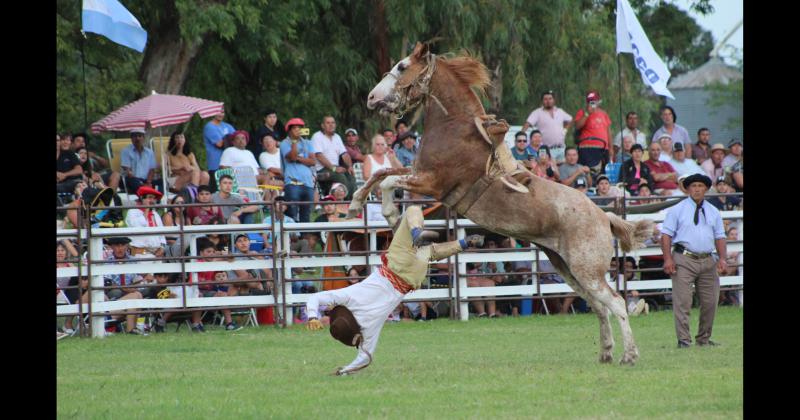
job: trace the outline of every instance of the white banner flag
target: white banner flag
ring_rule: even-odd
[[[671,75],[665,64],[654,50],[644,31],[627,0],[617,0],[616,32],[617,36],[617,53],[632,53],[634,57],[634,64],[640,72],[644,83],[650,86],[659,95],[675,99],[667,87],[667,83]]]

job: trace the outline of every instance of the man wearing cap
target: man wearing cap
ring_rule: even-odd
[[[692,159],[687,159],[685,155],[684,145],[681,143],[676,143],[673,148],[672,158],[668,161],[677,173],[679,178],[684,175],[699,174],[703,174],[704,172],[700,166]]]
[[[609,161],[610,143],[612,138],[611,129],[612,124],[610,118],[606,112],[600,108],[601,99],[599,93],[591,90],[586,97],[586,108],[579,109],[575,116],[575,128],[578,132],[577,142],[579,157],[579,163],[589,167],[595,176],[600,173]]]
[[[527,133],[528,128],[533,126],[542,132],[542,144],[548,146],[553,159],[558,165],[565,161],[565,137],[569,124],[573,121],[572,116],[556,106],[554,93],[551,89],[542,93],[541,98],[542,102],[542,106],[532,111],[523,125],[522,131]]]
[[[722,163],[728,150],[722,143],[715,143],[710,150],[710,159],[705,160],[700,166],[711,180],[715,180],[725,175],[725,171]]]
[[[281,143],[280,147],[284,170],[284,197],[288,202],[303,201],[314,201],[315,174],[311,170],[316,164],[316,151],[311,141],[301,137],[301,132],[305,125],[304,121],[299,118],[291,118],[286,125],[287,136]],[[298,205],[293,204],[288,207],[288,215],[293,219],[300,222],[310,222],[310,204]]]
[[[136,193],[142,185],[157,189],[163,188],[162,179],[155,179],[155,174],[158,167],[152,150],[145,146],[145,129],[132,129],[131,134],[132,144],[121,151],[121,166],[128,193]]]
[[[684,179],[683,184],[690,198],[682,201],[668,209],[661,231],[661,246],[664,257],[664,272],[671,276],[674,319],[679,348],[689,347],[692,343],[689,323],[692,300],[692,285],[697,292],[700,303],[700,321],[695,341],[698,346],[718,345],[710,340],[719,294],[720,283],[718,273],[725,272],[727,265],[726,237],[720,212],[703,198],[711,185],[711,179],[701,174],[695,174]]]
[[[381,330],[387,318],[409,292],[419,288],[427,276],[429,262],[443,259],[460,252],[471,246],[480,247],[484,238],[473,234],[465,240],[427,244],[439,236],[436,232],[423,230],[424,219],[420,206],[409,206],[398,223],[399,213],[396,209],[387,219],[394,232],[394,237],[387,252],[381,255],[382,265],[362,282],[341,289],[325,291],[312,295],[307,302],[308,330],[321,330],[320,307],[327,307],[330,312],[330,332],[333,337],[347,345],[359,348],[357,356],[349,365],[336,370],[336,375],[343,375],[363,369],[371,363]]]
[[[396,159],[405,167],[412,167],[417,154],[416,142],[417,140],[417,133],[413,131],[406,131],[399,135],[396,143],[400,145],[396,150]]]
[[[330,187],[335,182],[344,184],[350,192],[355,191],[356,187],[355,180],[355,174],[350,157],[344,145],[340,136],[335,132],[336,126],[336,122],[333,116],[328,115],[324,117],[321,125],[321,130],[314,133],[311,140],[313,144],[317,161],[315,165],[315,170],[319,181],[322,186],[325,193],[329,193]],[[340,161],[344,163],[344,167],[339,165]],[[352,196],[348,194],[348,200]]]
[[[646,135],[642,131],[638,129],[639,117],[637,113],[632,111],[627,113],[626,118],[626,125],[614,138],[613,144],[614,162],[622,162],[621,156],[619,154],[621,149],[623,149],[623,139],[626,137],[631,137],[634,141],[635,144],[640,144],[643,148],[647,147],[646,140]]]
[[[245,147],[249,142],[249,132],[242,130],[238,130],[233,133],[232,145],[224,150],[220,158],[219,165],[219,169],[243,167],[251,167],[257,179],[258,184],[265,184],[270,178],[266,175],[259,172],[260,167],[253,153]]]
[[[128,227],[159,227],[163,226],[162,219],[155,209],[148,207],[157,204],[162,197],[162,193],[148,186],[141,186],[137,191],[138,200],[136,201],[143,207],[128,210],[127,214],[125,218],[125,222]],[[166,245],[166,238],[162,235],[154,235],[150,236],[136,235],[131,242],[130,249],[133,256],[139,258],[163,257]]]
[[[730,152],[723,160],[722,163],[723,168],[727,171],[735,164],[741,159],[743,148],[741,141],[739,139],[733,138],[728,144],[728,148]]]
[[[728,210],[728,211],[737,209],[741,202],[741,198],[737,196],[715,196],[709,198],[707,201],[720,210]],[[720,194],[727,194],[736,192],[728,182],[725,177],[721,177],[716,180],[714,190]]]
[[[672,137],[668,134],[662,134],[658,140],[658,142],[661,147],[661,151],[660,155],[659,160],[663,162],[670,162],[672,159],[673,150],[673,146]]]
[[[358,144],[359,139],[359,135],[356,129],[352,128],[345,129],[345,147],[350,157],[352,162],[363,162],[365,158]]]
[[[110,237],[105,242],[111,247],[112,252],[106,260],[117,264],[124,264],[133,262],[128,252],[129,248],[130,239],[126,237]],[[104,286],[130,286],[144,281],[144,277],[140,274],[122,273],[124,274],[108,274],[104,276]],[[105,290],[106,299],[113,301],[119,300],[142,299],[142,293],[135,287],[123,287],[121,288],[109,289]],[[145,333],[136,328],[136,320],[138,315],[134,314],[128,315],[118,315],[113,318],[118,320],[126,316],[126,332],[130,334],[145,335]]]

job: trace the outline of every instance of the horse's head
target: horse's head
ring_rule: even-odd
[[[413,52],[394,66],[383,78],[369,94],[367,106],[370,109],[376,109],[383,115],[388,115],[409,110],[422,102],[426,94],[434,66],[435,56],[429,53],[427,45],[418,42]]]

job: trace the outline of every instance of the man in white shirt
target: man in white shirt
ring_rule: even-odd
[[[148,186],[141,186],[137,191],[138,201],[143,207],[128,210],[125,220],[127,227],[159,227],[163,226],[162,219],[155,209],[145,207],[154,205],[162,198],[162,193]],[[130,252],[133,257],[140,258],[144,258],[163,257],[166,245],[166,238],[162,235],[142,236],[144,235],[133,235],[130,244]]]
[[[317,161],[315,167],[318,182],[323,186],[323,191],[325,195],[329,194],[331,185],[336,182],[344,184],[349,192],[345,199],[352,199],[352,194],[356,189],[355,173],[352,165],[352,161],[339,135],[335,133],[336,122],[333,116],[324,116],[321,126],[322,130],[315,133],[311,139]],[[345,166],[339,166],[340,158]]]
[[[220,159],[219,165],[220,169],[242,167],[252,167],[259,184],[264,184],[268,179],[267,175],[259,174],[259,165],[251,151],[246,148],[249,138],[249,134],[243,130],[239,130],[233,133],[233,139],[232,146],[225,149]]]
[[[634,144],[640,144],[645,150],[647,147],[645,133],[638,129],[639,117],[636,112],[629,112],[626,116],[626,127],[620,132],[618,132],[613,141],[613,151],[614,155],[613,162],[621,162],[617,155],[622,147],[622,139],[629,136],[634,139]]]
[[[531,112],[522,127],[522,132],[527,132],[527,129],[532,126],[536,127],[542,134],[542,144],[549,147],[551,158],[558,164],[564,162],[565,142],[565,137],[568,125],[572,122],[572,116],[561,109],[555,106],[554,92],[550,90],[542,93],[542,106]]]
[[[684,145],[681,143],[676,143],[673,147],[673,157],[668,161],[676,171],[679,178],[685,175],[700,174],[704,174],[703,169],[692,159],[686,159],[685,154]]]

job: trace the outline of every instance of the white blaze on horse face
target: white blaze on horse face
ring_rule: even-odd
[[[368,109],[378,109],[382,111],[393,111],[397,105],[397,96],[395,93],[396,82],[401,75],[404,69],[411,65],[411,61],[410,56],[397,63],[372,90],[369,95],[367,105]]]

